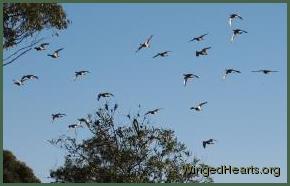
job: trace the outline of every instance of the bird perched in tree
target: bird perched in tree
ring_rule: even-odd
[[[188,85],[187,84],[187,82],[189,79],[196,78],[200,78],[198,77],[200,76],[196,75],[190,73],[188,74],[183,74],[184,78],[183,76],[184,80],[184,86]]]
[[[239,35],[240,35],[244,33],[249,33],[247,31],[239,29],[234,29],[233,32],[231,39],[232,43],[238,34]]]
[[[208,140],[202,141],[203,148],[206,148],[206,145],[215,144],[214,141],[217,141],[214,139],[210,139]]]
[[[65,48],[61,48],[59,49],[53,52],[55,53],[51,54],[49,54],[47,55],[53,58],[58,58],[60,56],[59,53],[60,51],[64,49]]]
[[[101,97],[105,97],[103,98],[109,97],[113,97],[114,95],[113,94],[108,92],[103,92],[105,93],[99,93],[97,96],[97,100],[99,101]]]
[[[13,80],[14,84],[18,86],[20,86],[24,85],[24,82],[28,80],[39,79],[38,76],[34,75],[25,75],[19,80]]]
[[[202,50],[198,51],[196,51],[196,56],[198,57],[200,55],[208,55],[207,50],[211,48],[212,47],[208,47],[204,48]]]
[[[162,57],[170,56],[167,54],[173,51],[163,51],[165,52],[160,52],[158,53],[154,56],[152,57],[155,58],[159,56]]]
[[[261,72],[265,74],[269,74],[273,72],[277,72],[279,71],[268,70],[262,69],[264,70],[251,71],[254,72]]]
[[[48,43],[43,43],[38,46],[33,48],[37,51],[39,51],[46,50],[46,46],[50,44]]]
[[[203,102],[199,104],[196,106],[189,108],[192,110],[198,111],[202,111],[202,106],[208,103],[207,101],[205,102]]]
[[[67,115],[63,113],[57,113],[55,114],[51,114],[52,120],[53,123],[55,119],[58,119],[63,117]]]
[[[231,14],[230,13],[229,20],[229,24],[231,27],[232,23],[233,20],[239,18],[237,19],[243,20],[243,19],[239,14],[235,13]]]
[[[140,45],[136,51],[136,54],[138,52],[143,48],[149,48],[150,46],[150,42],[153,37],[153,35],[152,35],[142,43],[140,43]]]
[[[84,70],[81,71],[77,71],[75,72],[75,76],[74,80],[78,79],[78,78],[83,76],[91,72]]]
[[[197,37],[195,37],[188,42],[191,42],[196,40],[197,41],[201,41],[205,39],[203,38],[209,34],[207,33],[208,34],[204,34]]]
[[[145,113],[145,116],[150,114],[153,115],[160,111],[162,108],[156,108],[158,109],[151,110]]]
[[[226,79],[227,75],[231,73],[242,73],[240,71],[233,69],[225,69],[225,72],[223,76],[223,79]]]

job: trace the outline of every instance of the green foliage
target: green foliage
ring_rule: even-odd
[[[68,27],[69,22],[63,9],[62,6],[55,3],[3,3],[3,31],[4,35],[3,44],[3,48],[9,48],[19,44],[26,39],[33,36],[44,29],[51,29],[62,30]]]
[[[88,115],[87,122],[85,128],[78,128],[78,130],[83,130],[87,129],[91,134],[88,138],[81,140],[77,140],[77,138],[64,135],[49,142],[61,148],[67,153],[64,165],[55,170],[51,170],[50,176],[55,179],[55,182],[112,182],[123,183],[127,182],[132,183],[187,183],[212,182],[212,178],[206,178],[201,175],[185,175],[183,167],[190,164],[198,166],[201,165],[197,159],[192,157],[184,144],[178,141],[172,130],[153,127],[148,117],[154,117],[156,116],[141,115],[139,110],[135,116],[128,115],[123,124],[119,123],[115,118],[120,118],[117,112],[117,106],[111,107],[106,103],[103,107],[99,108],[93,119],[92,115]]]
[[[3,153],[3,179],[4,183],[40,183],[40,180],[34,176],[32,169],[26,166],[25,163],[18,161],[14,155],[10,151],[4,150]]]

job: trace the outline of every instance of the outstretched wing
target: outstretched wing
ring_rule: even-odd
[[[207,102],[203,102],[198,105],[201,106],[207,104],[209,102],[205,101]]]
[[[65,48],[61,48],[57,50],[54,52],[57,53],[64,49]]]

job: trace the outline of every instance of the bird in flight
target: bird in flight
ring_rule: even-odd
[[[145,116],[150,114],[153,115],[160,111],[162,108],[156,108],[158,109],[151,110],[145,113]]]
[[[203,50],[197,51],[196,52],[196,56],[198,57],[200,55],[208,55],[207,50],[210,49],[211,49],[211,47],[207,47],[205,48],[201,49]]]
[[[141,42],[137,50],[136,49],[136,54],[138,52],[143,48],[149,48],[150,46],[150,42],[153,36],[154,35],[149,35],[151,36],[142,43]]]
[[[234,29],[233,32],[231,39],[231,42],[233,42],[237,35],[240,35],[244,33],[249,33],[247,31],[239,29]]]
[[[265,74],[269,74],[273,72],[277,72],[279,71],[268,70],[262,69],[264,70],[251,71],[254,72],[261,72]]]
[[[202,106],[208,103],[206,100],[205,102],[203,102],[199,104],[196,106],[189,108],[192,110],[198,111],[202,111]]]
[[[159,56],[162,57],[170,56],[168,54],[173,51],[163,51],[165,52],[160,52],[158,53],[154,56],[152,57],[155,58]]]
[[[69,130],[70,128],[73,129],[79,128],[82,127],[80,128],[84,127],[80,124],[70,124],[72,125],[68,125]]]
[[[78,78],[83,76],[91,72],[84,70],[81,71],[77,71],[75,72],[75,76],[74,80],[77,80]]]
[[[240,71],[233,69],[225,69],[224,76],[223,74],[223,79],[226,79],[227,75],[233,73],[242,73]]]
[[[243,19],[239,14],[236,13],[230,14],[229,19],[229,24],[231,28],[232,22],[234,19],[238,19],[243,20]]]
[[[188,85],[187,84],[187,82],[189,79],[196,78],[200,78],[198,77],[200,76],[196,75],[190,73],[188,74],[183,74],[184,78],[183,76],[184,80],[184,86]]]
[[[209,140],[202,141],[203,148],[206,148],[206,145],[215,144],[214,142],[218,140],[213,139],[209,139]]]
[[[59,52],[65,48],[61,48],[59,49],[53,52],[55,53],[51,54],[49,54],[47,55],[53,58],[58,58],[59,56]]]
[[[19,80],[13,80],[14,84],[18,86],[20,86],[24,85],[24,82],[28,80],[39,79],[38,76],[32,75],[25,75]]]
[[[196,41],[194,40],[198,41],[201,41],[205,39],[203,38],[209,34],[207,33],[202,35],[201,35],[197,37],[192,38],[194,39],[189,40],[189,42]]]
[[[67,115],[63,113],[57,113],[55,114],[51,114],[52,119],[52,123],[55,119],[59,119]]]
[[[108,97],[113,97],[114,95],[113,94],[108,92],[103,92],[105,93],[99,93],[97,96],[97,100],[99,101],[101,97],[105,97],[103,98]]]
[[[50,44],[48,43],[43,43],[38,46],[33,48],[37,51],[39,51],[46,50],[46,46]]]
[[[79,118],[78,120],[80,125],[81,124],[83,123],[86,124],[87,127],[89,127],[89,125],[92,121],[88,119],[84,118]]]

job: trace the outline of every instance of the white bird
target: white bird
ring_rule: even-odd
[[[152,34],[151,36],[142,43],[141,42],[137,50],[136,49],[136,53],[142,49],[143,48],[149,48],[150,46],[150,42],[153,36]]]
[[[59,49],[53,52],[55,53],[51,54],[49,54],[47,55],[53,58],[58,58],[60,56],[59,53],[60,51],[64,49],[65,48],[61,48]]]
[[[240,71],[233,69],[225,69],[225,72],[223,76],[223,79],[226,79],[227,75],[231,73],[242,73]]]
[[[46,46],[50,44],[48,43],[43,43],[38,46],[33,48],[37,51],[39,51],[46,50]]]
[[[232,22],[233,20],[239,18],[240,20],[244,20],[243,19],[239,14],[236,13],[230,14],[229,19],[229,24],[231,28]]]
[[[187,81],[190,79],[195,78],[199,78],[199,76],[198,75],[190,74],[192,73],[188,74],[183,74],[184,78],[183,76],[184,80],[184,86],[188,85],[187,84]]]
[[[234,29],[233,32],[231,39],[231,42],[233,42],[237,35],[240,35],[244,33],[249,33],[247,31],[239,29]]]
[[[208,103],[207,101],[205,102],[203,102],[199,104],[196,106],[189,108],[192,110],[198,111],[202,111],[202,106]]]

